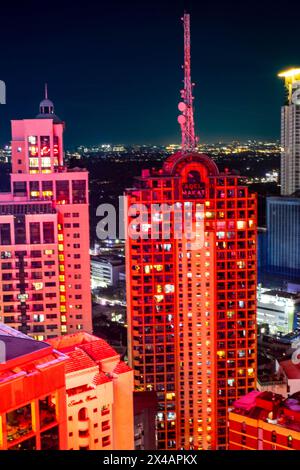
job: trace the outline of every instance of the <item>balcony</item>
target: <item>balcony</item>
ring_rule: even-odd
[[[78,441],[79,447],[88,447],[89,445],[89,436],[83,436],[85,437],[79,435]]]
[[[88,432],[89,428],[89,418],[87,417],[88,418],[78,419],[78,431],[83,432]]]

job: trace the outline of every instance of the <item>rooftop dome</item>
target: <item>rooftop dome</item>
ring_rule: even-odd
[[[45,98],[40,102],[39,109],[39,114],[35,117],[38,119],[53,119],[54,123],[62,123],[62,122],[58,116],[54,113],[54,105],[52,101],[48,99],[48,95],[47,84],[45,84]]]

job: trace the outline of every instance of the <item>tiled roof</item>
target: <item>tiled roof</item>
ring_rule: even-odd
[[[97,366],[96,365],[92,359],[83,351],[80,349],[75,349],[75,350],[68,352],[67,355],[69,359],[66,363],[66,373],[70,373],[84,369],[85,369]]]
[[[118,356],[118,354],[107,342],[102,339],[97,338],[97,340],[88,343],[82,344],[79,347],[89,355],[93,360],[98,361],[112,357],[114,357]]]
[[[110,378],[102,372],[96,374],[93,380],[93,383],[95,386],[103,384],[111,381],[112,379]]]
[[[133,370],[124,362],[122,361],[121,360],[113,370],[113,373],[118,374],[119,374],[123,373],[128,372]]]

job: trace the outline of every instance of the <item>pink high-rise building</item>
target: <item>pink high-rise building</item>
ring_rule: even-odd
[[[0,321],[39,340],[45,340],[56,336],[83,330],[90,333],[92,329],[91,312],[89,243],[88,190],[88,173],[84,170],[67,170],[64,165],[63,140],[64,123],[55,115],[53,103],[47,98],[47,91],[45,98],[40,104],[40,110],[35,119],[12,120],[12,160],[11,193],[0,193]]]

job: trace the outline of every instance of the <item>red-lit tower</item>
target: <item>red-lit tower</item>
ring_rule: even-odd
[[[159,171],[144,170],[133,189],[127,190],[126,225],[130,233],[138,232],[139,236],[127,237],[126,246],[127,305],[130,363],[135,373],[135,385],[138,390],[156,390],[158,399],[157,435],[158,449],[225,449],[227,440],[227,409],[239,397],[255,388],[256,368],[256,198],[237,176],[221,173],[210,158],[187,147],[184,138],[182,151],[168,157]],[[181,223],[185,217],[189,218],[190,224]],[[171,230],[167,237],[166,224]],[[195,232],[195,239],[190,235]]]
[[[12,159],[11,192],[0,194],[0,275],[1,282],[0,293],[0,321],[5,323],[37,339],[42,340],[63,334],[84,330],[88,332],[92,331],[89,258],[88,173],[78,169],[69,171],[64,165],[63,138],[64,124],[54,113],[54,104],[48,99],[46,87],[45,98],[41,101],[39,112],[35,119],[12,120]]]

